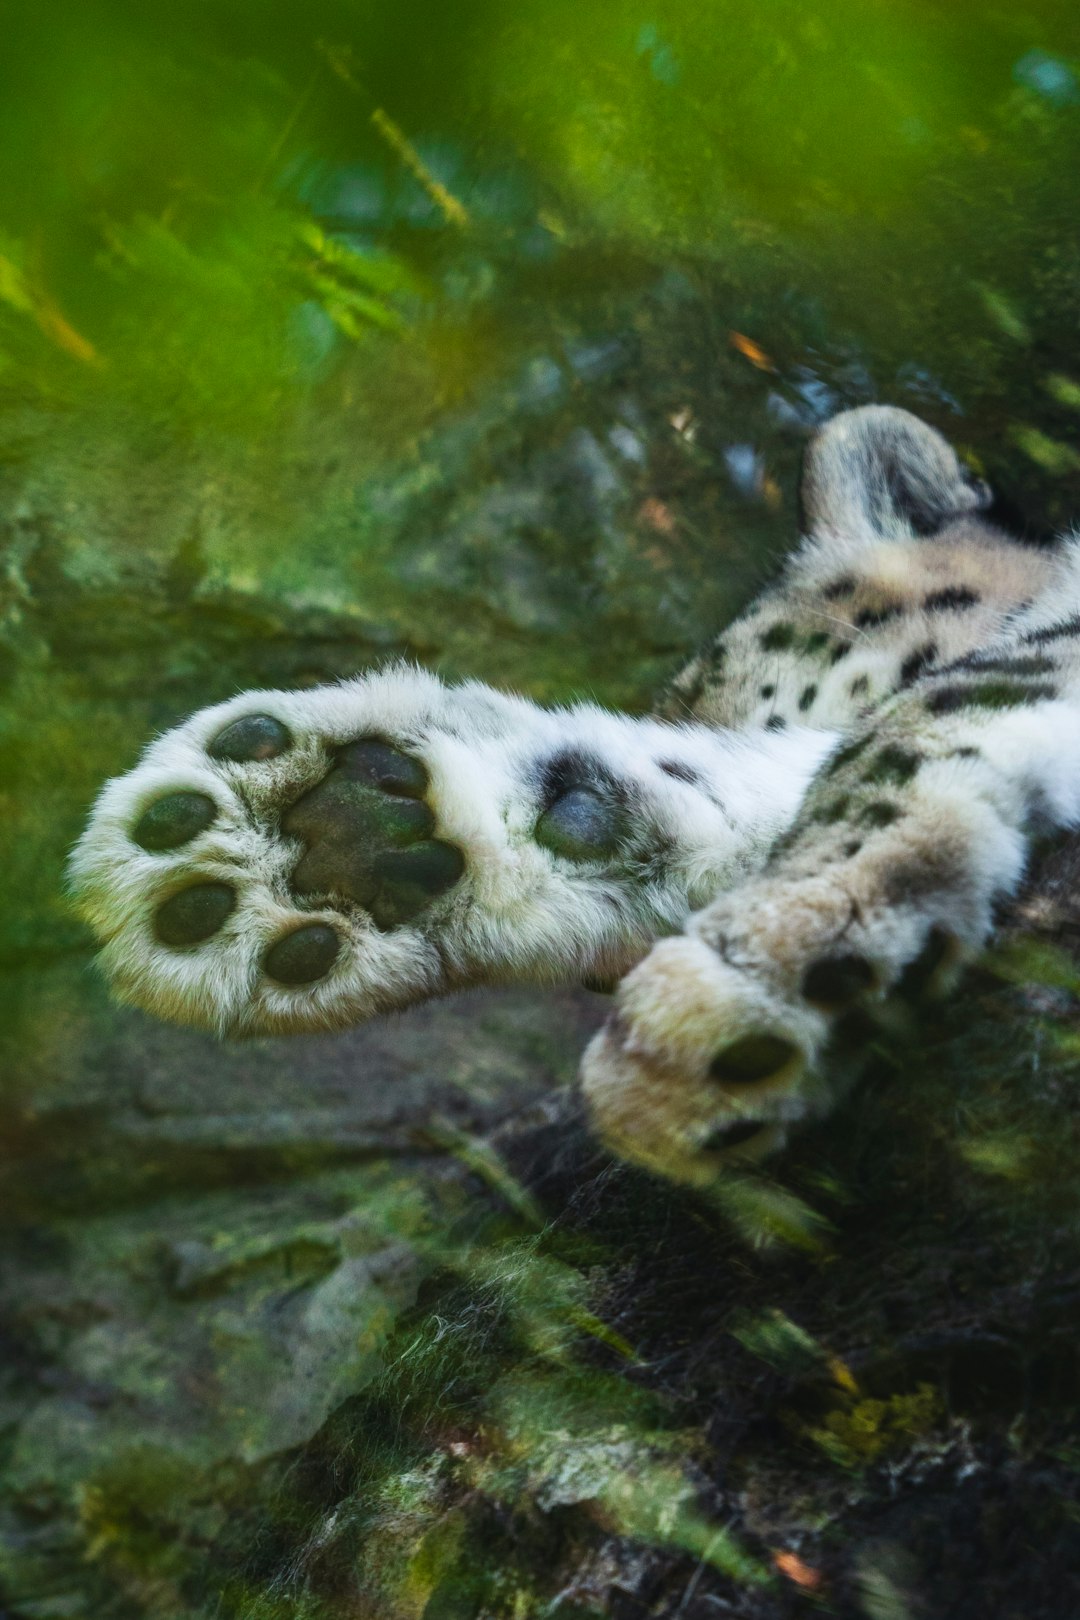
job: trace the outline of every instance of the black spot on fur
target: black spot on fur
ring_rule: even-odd
[[[658,761],[660,770],[669,776],[690,785],[696,784],[700,779],[696,771],[681,762],[668,760]]]
[[[863,825],[878,828],[883,828],[892,824],[900,818],[901,811],[894,805],[886,801],[874,801],[863,809],[858,818]]]
[[[969,746],[964,746],[951,751],[946,757],[951,758],[977,759],[981,757],[980,750],[977,748]]]
[[[876,628],[899,617],[903,610],[901,604],[895,603],[889,603],[876,608],[867,608],[860,611],[855,617],[854,623],[857,629],[867,629]]]
[[[921,902],[951,889],[956,881],[956,849],[949,840],[942,840],[939,845],[924,844],[920,849],[889,865],[888,870],[883,873],[879,899],[887,906],[905,906]]]
[[[929,694],[926,701],[929,712],[938,715],[974,708],[1001,710],[1056,697],[1056,688],[1045,681],[1028,684],[1018,680],[999,679],[995,681],[945,686]]]
[[[782,622],[772,626],[766,631],[760,634],[759,641],[763,650],[770,651],[786,650],[792,647],[796,638],[796,631],[794,626],[789,623]]]
[[[770,851],[771,858],[776,859],[788,853],[799,841],[802,829],[797,826],[788,829],[776,839]]]
[[[902,663],[899,674],[899,686],[905,687],[910,685],[925,673],[938,657],[938,649],[935,643],[928,642],[910,654]]]
[[[835,665],[851,652],[853,643],[849,642],[840,642],[835,645],[830,654],[830,664]]]
[[[760,689],[760,697],[764,700],[769,700],[775,695],[776,689],[775,684],[765,684]]]
[[[846,844],[843,851],[844,857],[850,859],[857,855],[863,847],[861,841],[853,840]]]
[[[660,713],[673,719],[688,711],[692,711],[703,696],[706,684],[706,674],[703,666],[699,663],[697,667],[691,666],[691,670],[685,670],[671,683],[659,706]]]
[[[799,698],[798,705],[800,712],[805,712],[809,710],[816,698],[818,689],[815,684],[809,684],[804,689]]]
[[[863,675],[854,679],[851,683],[849,689],[850,696],[854,698],[864,695],[869,691],[869,676]]]
[[[971,653],[941,669],[939,673],[943,675],[959,672],[970,672],[975,674],[994,673],[1022,678],[1056,673],[1058,667],[1053,660],[1041,654],[989,656]]]
[[[1056,640],[1074,637],[1080,638],[1080,614],[1075,614],[1057,624],[1027,632],[1022,639],[1027,644],[1042,645]]]
[[[815,810],[809,818],[813,823],[824,825],[833,825],[842,820],[850,807],[851,801],[850,795],[844,794]]]
[[[823,651],[828,645],[831,639],[830,634],[824,631],[811,632],[805,639],[804,646],[806,653],[814,654]]]
[[[687,707],[692,708],[698,704],[704,695],[708,687],[708,674],[705,666],[701,665],[695,673],[688,684],[685,692],[681,696],[681,702]]]
[[[939,715],[958,711],[970,706],[971,687],[962,684],[941,687],[927,696],[927,708],[930,713]]]
[[[601,760],[583,750],[570,748],[559,752],[542,763],[540,770],[539,792],[544,808],[549,808],[572,790],[584,788],[606,793],[620,802],[626,797],[621,784],[613,777]]]
[[[825,600],[832,601],[849,594],[856,588],[856,581],[853,575],[843,575],[822,589],[822,596]]]
[[[943,610],[962,611],[977,605],[980,599],[977,593],[966,587],[952,586],[929,594],[923,599],[923,608],[928,611],[939,611]]]
[[[766,723],[765,729],[772,731],[778,731],[786,728],[787,722],[784,716],[778,715],[773,715]]]
[[[900,786],[905,785],[916,774],[922,761],[921,756],[895,745],[888,745],[874,759],[862,778],[863,782],[874,785],[894,784]]]
[[[826,771],[826,776],[832,776],[859,757],[870,746],[874,739],[872,735],[868,734],[862,738],[841,748],[829,764]]]
[[[875,973],[870,963],[853,953],[834,958],[821,960],[810,965],[803,976],[801,990],[805,998],[829,1010],[840,1010],[875,984]]]

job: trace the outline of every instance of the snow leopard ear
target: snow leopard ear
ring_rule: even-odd
[[[803,471],[801,495],[804,532],[814,537],[857,540],[875,537],[901,539],[936,533],[949,519],[988,508],[993,503],[990,488],[962,465],[953,449],[941,435],[904,409],[885,406],[866,406],[843,413],[822,428],[809,445]]]

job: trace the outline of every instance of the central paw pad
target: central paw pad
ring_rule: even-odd
[[[457,847],[432,837],[436,819],[423,797],[428,787],[428,772],[420,762],[382,740],[367,737],[341,748],[334,767],[321,783],[293,804],[281,821],[282,830],[307,846],[292,874],[291,888],[300,897],[326,896],[349,899],[366,910],[380,929],[387,930],[410,920],[461,879],[465,862]]]

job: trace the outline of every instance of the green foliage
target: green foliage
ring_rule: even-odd
[[[706,1190],[706,1195],[745,1238],[757,1247],[788,1246],[815,1254],[823,1253],[830,1225],[826,1217],[791,1190],[775,1183],[765,1174],[736,1174],[725,1177]]]
[[[820,1424],[806,1426],[805,1435],[832,1460],[848,1470],[864,1467],[910,1447],[914,1442],[927,1440],[942,1428],[944,1410],[940,1392],[931,1385],[922,1383],[911,1394],[893,1394],[884,1400],[867,1398],[852,1399],[828,1413]]]

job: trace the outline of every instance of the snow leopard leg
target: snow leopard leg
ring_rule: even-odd
[[[599,1130],[619,1152],[685,1181],[708,1180],[732,1154],[757,1157],[781,1145],[794,1125],[828,1112],[848,1076],[825,1052],[836,1022],[853,1008],[871,1009],[920,971],[941,987],[986,939],[995,899],[1016,887],[1032,827],[1073,825],[1080,812],[1080,546],[1075,541],[1055,553],[1022,547],[984,519],[989,493],[935,431],[901,410],[873,405],[828,423],[809,448],[803,486],[806,535],[777,586],[689,666],[673,687],[668,711],[766,729],[802,724],[832,725],[843,737],[764,867],[693,917],[682,936],[662,941],[620,986],[613,1018],[586,1055],[583,1085]]]
[[[858,1006],[869,1010],[917,976],[945,988],[988,937],[995,901],[1013,892],[1022,876],[1031,832],[1073,826],[1080,820],[1080,542],[1060,558],[1054,590],[1016,619],[1009,635],[984,652],[971,653],[899,694],[862,725],[819,772],[790,831],[780,839],[762,874],[726,893],[692,918],[682,936],[662,941],[620,985],[613,1017],[585,1055],[584,1086],[598,1129],[619,1153],[686,1182],[706,1182],[731,1156],[756,1157],[781,1146],[792,1127],[827,1113],[837,1099],[826,1047],[838,1020]]]
[[[164,1017],[233,1034],[290,1032],[346,1026],[381,1011],[477,983],[615,981],[661,934],[680,928],[688,913],[763,857],[771,837],[791,820],[805,784],[832,743],[822,732],[766,738],[767,747],[697,725],[618,716],[590,706],[551,711],[472,682],[452,688],[418,669],[401,666],[305,692],[253,692],[203,711],[151,744],[136,769],[105,787],[70,863],[80,907],[104,944],[100,960],[116,994]]]

